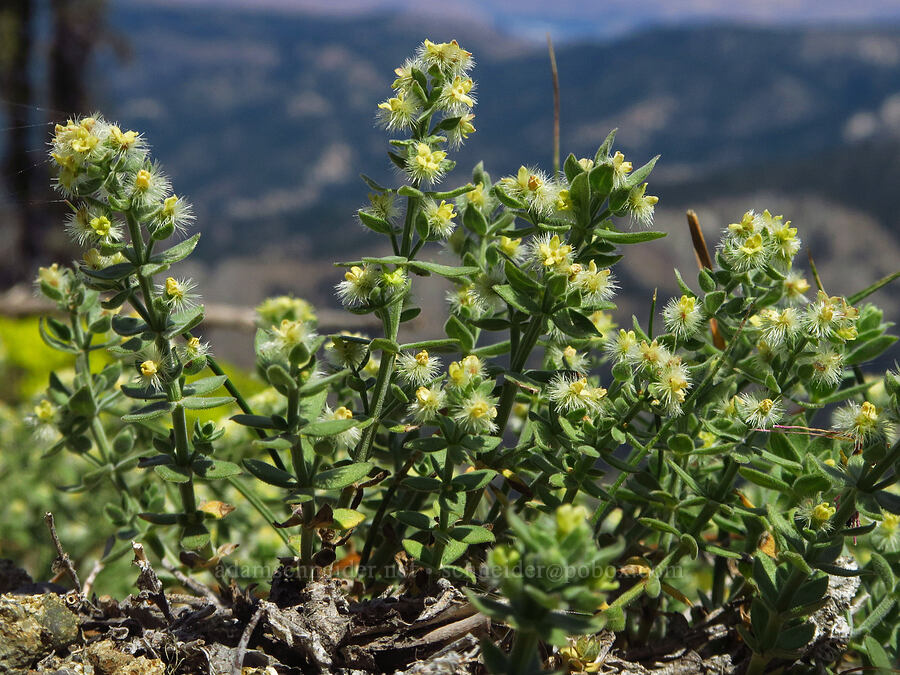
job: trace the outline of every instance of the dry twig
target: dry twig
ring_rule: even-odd
[[[54,572],[62,570],[68,574],[74,583],[79,594],[82,594],[82,587],[78,577],[77,572],[69,556],[64,550],[55,527],[54,515],[50,512],[46,512],[44,520],[48,527],[52,539],[57,552],[57,557],[53,564]]]
[[[243,662],[253,632],[262,616],[266,611],[266,604],[261,602],[257,609],[245,628],[235,653],[235,657],[232,668],[232,675],[241,675]]]

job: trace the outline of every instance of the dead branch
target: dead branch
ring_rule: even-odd
[[[48,527],[52,539],[57,552],[57,557],[53,564],[53,571],[56,573],[62,570],[68,574],[74,583],[79,594],[82,594],[82,587],[78,577],[77,572],[69,556],[64,550],[55,527],[54,515],[50,512],[46,512],[44,520]]]

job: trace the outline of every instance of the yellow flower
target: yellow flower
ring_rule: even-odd
[[[743,244],[739,247],[740,251],[750,257],[756,256],[764,250],[762,236],[758,233],[748,238]]]
[[[539,239],[536,246],[536,250],[540,264],[546,268],[551,268],[568,267],[570,255],[573,249],[572,245],[564,244],[558,235],[555,234],[551,237],[545,236]]]
[[[136,190],[145,191],[150,188],[152,177],[149,171],[142,169],[137,172],[134,185]]]
[[[51,422],[53,420],[55,413],[55,408],[49,400],[43,399],[34,409],[34,414],[38,421],[45,423]]]
[[[334,411],[333,415],[333,419],[338,420],[344,420],[353,419],[353,412],[344,406],[340,406]]]
[[[632,171],[633,167],[631,162],[627,161],[622,153],[617,151],[612,158],[614,185],[617,187],[621,185],[625,180],[628,174]]]
[[[99,216],[91,219],[89,223],[90,227],[98,237],[105,237],[109,235],[112,225],[111,221],[105,216]]]
[[[570,194],[568,190],[563,189],[559,191],[557,200],[556,205],[557,210],[562,211],[570,211],[572,208],[572,203],[570,198]]]
[[[442,175],[444,171],[442,163],[445,160],[447,153],[439,150],[432,150],[428,144],[420,142],[415,145],[414,153],[411,156],[407,164],[410,175],[415,179],[419,180],[434,181]]]
[[[126,150],[134,146],[138,138],[138,133],[131,130],[123,133],[116,124],[109,127],[110,135],[118,147],[124,150]]]
[[[474,85],[473,79],[467,77],[465,78],[457,76],[449,86],[446,96],[454,103],[470,108],[475,105],[474,99],[469,95]]]
[[[515,259],[519,251],[522,240],[521,238],[511,238],[504,235],[500,237],[500,242],[499,246],[502,252],[511,258]]]
[[[483,182],[479,182],[475,185],[475,189],[471,190],[465,194],[466,200],[476,206],[484,206],[485,202],[484,187]]]
[[[835,514],[836,509],[826,502],[822,502],[813,508],[812,515],[815,522],[820,525],[828,521]]]

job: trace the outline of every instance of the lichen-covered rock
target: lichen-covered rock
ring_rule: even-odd
[[[157,659],[150,659],[144,656],[136,656],[120,651],[112,640],[104,640],[88,645],[85,650],[87,659],[93,667],[95,675],[165,675],[165,668],[163,662]]]
[[[66,606],[62,598],[53,594],[22,596],[5,594],[0,597],[0,673],[21,673],[38,660],[55,650],[71,644],[79,638],[77,617]]]

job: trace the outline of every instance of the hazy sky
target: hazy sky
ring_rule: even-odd
[[[745,0],[738,2],[727,0],[554,0],[551,4],[544,0],[149,0],[157,4],[229,6],[268,11],[307,11],[336,15],[350,15],[379,10],[397,10],[438,15],[450,12],[455,18],[487,23],[522,37],[542,38],[548,29],[559,39],[590,36],[609,37],[650,25],[719,21],[749,22],[770,25],[788,24],[900,22],[900,0]]]

